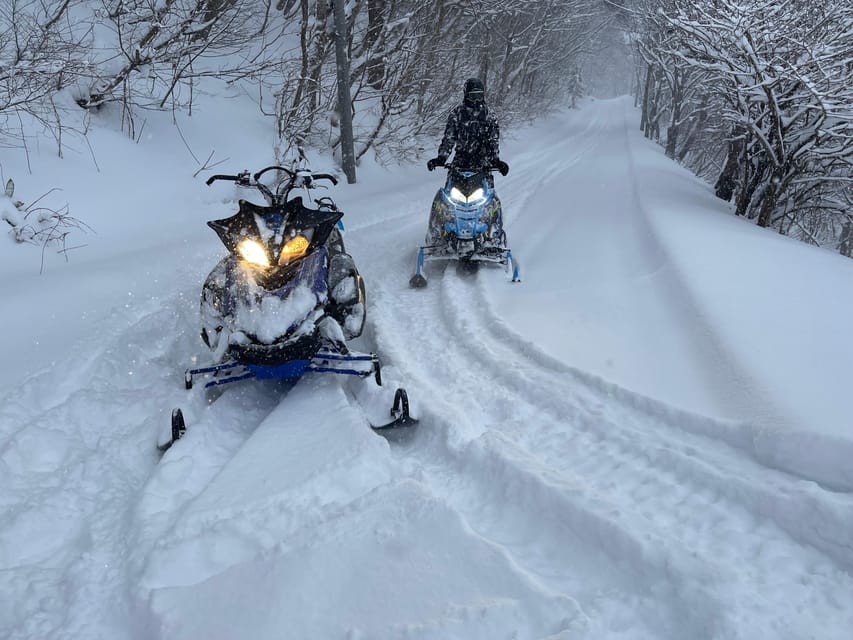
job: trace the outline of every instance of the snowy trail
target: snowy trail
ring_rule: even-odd
[[[853,595],[853,581],[847,571],[853,564],[850,498],[832,495],[755,463],[741,450],[691,432],[714,431],[709,420],[639,396],[564,365],[510,329],[492,310],[491,295],[502,283],[500,274],[482,270],[475,281],[458,277],[451,268],[436,272],[427,291],[405,291],[398,276],[382,278],[377,260],[373,292],[384,311],[376,321],[379,344],[401,368],[415,395],[430,399],[431,428],[439,430],[426,447],[407,449],[401,454],[410,473],[420,474],[431,490],[454,506],[478,534],[505,548],[520,568],[549,584],[567,586],[566,594],[583,602],[594,601],[604,608],[600,624],[612,613],[589,584],[623,592],[611,602],[634,601],[633,617],[641,618],[650,581],[675,601],[653,620],[643,620],[655,637],[701,637],[746,637],[773,629],[774,637],[808,637],[816,621],[837,620],[833,637],[845,637],[853,618],[845,604]],[[635,197],[632,223],[605,262],[617,265],[605,278],[622,278],[642,265],[648,274],[666,268],[666,258],[639,212]],[[553,156],[562,156],[561,170],[570,171],[584,153],[595,153],[594,136],[609,142],[598,127],[587,127],[574,141],[575,155],[552,149]],[[660,313],[671,313],[686,321],[691,310],[670,278],[661,285]],[[534,217],[536,185],[522,197],[525,217]],[[579,581],[553,570],[555,566],[585,568]],[[784,613],[792,601],[805,602],[814,614]],[[523,228],[520,220],[508,215],[510,238]],[[542,523],[554,524],[519,531],[518,522]],[[559,225],[550,219],[549,237],[560,237]],[[568,554],[562,546],[569,539],[578,546]],[[702,350],[685,335],[686,349]],[[608,235],[610,221],[603,221],[602,238]],[[559,169],[549,179],[560,182]]]
[[[556,521],[542,538],[574,542],[574,553],[581,557],[608,556],[614,572],[627,565],[629,577],[670,587],[678,605],[672,609],[692,613],[696,620],[682,620],[672,627],[673,638],[690,628],[698,638],[719,624],[725,638],[749,621],[756,633],[767,628],[767,621],[756,617],[751,596],[764,582],[784,586],[774,603],[774,593],[763,592],[770,613],[779,620],[780,629],[792,627],[793,638],[807,633],[810,622],[800,629],[779,615],[790,598],[809,601],[819,620],[834,615],[847,597],[838,595],[838,579],[849,594],[853,582],[834,564],[850,561],[849,549],[827,558],[791,540],[775,521],[744,509],[761,501],[746,491],[760,491],[762,472],[753,464],[751,483],[731,483],[704,461],[700,452],[709,445],[695,438],[693,448],[679,438],[667,438],[653,429],[661,419],[623,406],[597,391],[573,397],[566,392],[567,382],[575,387],[579,381],[540,374],[541,367],[526,366],[518,377],[500,366],[509,355],[522,364],[535,365],[537,360],[496,347],[501,343],[484,340],[487,347],[478,358],[472,353],[463,353],[472,376],[491,380],[493,387],[480,406],[495,408],[476,419],[490,429],[464,446],[450,447],[450,466],[454,472],[431,484],[452,501],[461,475],[482,488],[460,506],[476,512],[512,508],[527,517],[508,517],[506,523],[541,522],[550,514]],[[465,304],[448,323],[464,326],[462,319],[473,316]],[[457,290],[442,299],[448,309],[467,296]],[[823,546],[823,541],[791,527],[806,542]],[[751,466],[739,458],[731,470],[742,474]],[[532,538],[528,546],[543,551],[538,539]],[[446,464],[445,455],[438,454],[431,463]],[[726,620],[735,617],[731,630],[725,628]],[[560,558],[560,553],[545,553],[545,558]],[[605,573],[600,559],[595,574]],[[506,537],[500,528],[490,536]],[[781,558],[786,558],[784,571],[778,566]],[[481,338],[486,327],[477,326]],[[825,571],[830,579],[819,578]]]
[[[183,391],[182,370],[202,349],[196,334],[197,292],[179,267],[173,288],[142,304],[116,309],[52,368],[28,377],[0,406],[0,636],[23,640],[70,638],[445,638],[782,639],[848,640],[853,618],[853,497],[768,467],[741,441],[736,386],[770,412],[772,406],[696,310],[689,287],[646,214],[625,101],[594,104],[584,118],[557,120],[513,157],[512,173],[497,185],[504,203],[509,240],[524,269],[522,285],[511,285],[499,269],[482,268],[474,277],[458,276],[453,267],[429,269],[429,287],[412,291],[407,284],[437,181],[409,180],[390,191],[345,191],[347,242],[368,284],[368,326],[359,348],[379,350],[389,381],[405,384],[422,421],[411,439],[392,444],[370,431],[358,401],[377,391],[365,383],[308,377],[291,388],[275,383],[235,384],[211,404],[203,390]],[[192,427],[159,462],[152,445],[172,406],[182,406]]]
[[[719,345],[711,329],[701,322],[685,284],[647,218],[627,130],[629,125],[625,101],[600,102],[582,129],[572,120],[554,122],[550,138],[534,138],[529,145],[542,150],[530,170],[549,167],[545,183],[533,183],[527,175],[512,177],[504,192],[525,194],[516,200],[509,199],[510,221],[509,231],[515,251],[527,266],[523,291],[512,292],[485,285],[510,324],[529,325],[529,308],[541,309],[539,343],[561,360],[673,405],[711,415],[731,416],[731,396],[741,394],[743,376],[728,352]],[[561,203],[560,207],[546,207],[544,203]]]
[[[476,286],[446,272],[418,310],[419,327],[433,331],[403,369],[426,384],[418,392],[442,399],[423,431],[437,433],[401,452],[402,465],[455,508],[478,534],[505,549],[519,569],[584,604],[592,602],[595,633],[606,631],[618,608],[617,621],[659,637],[713,637],[748,637],[774,626],[775,637],[807,637],[816,620],[838,619],[834,637],[843,638],[853,619],[844,604],[853,594],[853,580],[842,568],[852,566],[849,500],[832,503],[798,486],[798,482],[762,468],[740,452],[679,430],[670,417],[620,402],[607,386],[566,372],[549,371],[547,359],[526,352],[489,327],[500,326],[496,318],[475,311],[489,307],[475,292]],[[814,616],[784,615],[791,600],[806,602]],[[470,333],[478,337],[475,347],[447,339],[448,335],[461,338]],[[802,514],[823,515],[823,522],[804,527]],[[757,594],[766,606],[766,617],[755,615]],[[403,298],[400,306],[413,309],[411,297]],[[642,620],[650,609],[657,619]],[[469,402],[474,389],[477,404]]]

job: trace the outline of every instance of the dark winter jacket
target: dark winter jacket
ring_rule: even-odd
[[[452,161],[454,167],[477,169],[490,166],[499,158],[499,126],[495,118],[485,105],[474,106],[464,103],[454,108],[449,114],[443,138],[437,155],[447,158],[455,148],[455,154]]]

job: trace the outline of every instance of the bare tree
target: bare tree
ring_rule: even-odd
[[[459,100],[464,79],[478,74],[486,83],[491,107],[499,112],[504,125],[533,118],[556,106],[568,105],[581,89],[578,71],[581,56],[590,51],[590,41],[604,23],[595,0],[473,0],[463,3],[447,0],[370,0],[349,4],[352,109],[355,117],[357,157],[373,148],[382,158],[407,157],[416,152],[423,134],[441,131],[447,111]],[[278,98],[277,112],[282,149],[309,140],[318,145],[324,140],[337,152],[339,135],[334,107],[334,72],[329,54],[327,5],[323,2],[301,0],[300,57],[288,66]]]
[[[101,0],[101,5],[92,18],[101,29],[111,31],[115,44],[115,50],[97,61],[97,72],[84,94],[79,97],[78,104],[85,109],[97,108],[108,102],[120,102],[132,122],[133,108],[191,107],[193,82],[205,76],[229,81],[256,76],[271,69],[277,62],[274,44],[278,35],[279,22],[271,20],[271,0]]]
[[[45,124],[53,132],[59,125],[58,107],[53,99],[59,92],[77,82],[87,71],[84,45],[87,35],[87,28],[73,28],[68,14],[77,3],[72,0],[5,0],[0,6],[0,137],[17,144],[23,143],[15,129],[20,114],[26,114]]]

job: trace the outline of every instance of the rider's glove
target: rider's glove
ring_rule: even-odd
[[[427,164],[428,171],[433,171],[436,166],[443,165],[446,161],[448,157],[440,155],[435,158],[429,160]]]
[[[498,159],[499,160],[495,160],[494,165],[503,176],[507,175],[509,171],[509,167],[507,163],[503,161]]]

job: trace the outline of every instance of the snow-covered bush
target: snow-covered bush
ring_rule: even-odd
[[[256,0],[102,0],[90,3],[90,13],[87,20],[99,45],[91,48],[93,71],[87,83],[78,90],[77,103],[85,109],[95,109],[111,102],[122,106],[124,127],[134,135],[137,109],[191,109],[195,86],[201,78],[214,78],[225,83],[248,78],[258,81],[279,63],[281,52],[278,46],[281,24],[270,3]]]
[[[69,206],[65,204],[58,208],[40,206],[39,202],[54,190],[48,192],[29,205],[14,199],[14,182],[10,178],[6,183],[4,192],[0,197],[0,219],[9,227],[6,235],[17,245],[35,245],[41,248],[42,258],[46,249],[54,249],[65,256],[72,247],[68,245],[68,235],[74,231],[88,231],[89,227],[69,214]],[[42,270],[44,264],[42,259]]]

